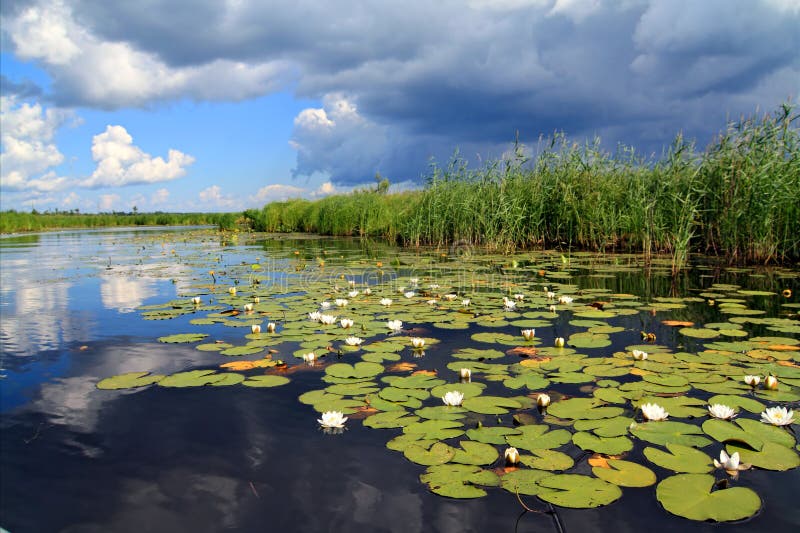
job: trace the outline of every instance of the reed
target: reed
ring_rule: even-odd
[[[49,212],[19,212],[14,210],[0,211],[0,233],[12,233],[41,231],[59,229],[137,226],[217,225],[220,229],[233,229],[240,215],[231,213],[112,213],[90,214],[67,211]]]

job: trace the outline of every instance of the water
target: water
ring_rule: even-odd
[[[733,524],[696,523],[667,514],[654,497],[655,487],[623,490],[623,498],[606,507],[588,510],[557,509],[557,515],[525,513],[513,494],[500,489],[488,489],[488,497],[457,501],[432,494],[418,479],[424,468],[385,448],[386,441],[402,432],[398,429],[372,430],[353,419],[343,435],[325,435],[316,424],[317,413],[296,399],[304,392],[321,388],[320,369],[291,373],[291,384],[267,390],[239,386],[176,389],[153,386],[127,391],[97,390],[97,381],[116,374],[146,369],[165,374],[196,368],[211,368],[227,358],[183,344],[158,344],[157,337],[185,331],[191,316],[161,321],[144,321],[135,308],[186,296],[213,263],[218,272],[258,258],[290,278],[294,249],[330,250],[329,263],[336,263],[335,257],[373,261],[398,254],[393,248],[343,239],[238,241],[195,230],[123,230],[67,231],[0,239],[0,338],[2,345],[0,400],[0,526],[11,532],[350,531],[428,532],[495,531],[686,531],[790,531],[800,526],[795,490],[800,486],[800,470],[773,472],[755,470],[743,473],[747,485],[757,491],[765,503],[758,516]],[[622,271],[601,276],[587,272],[573,280],[583,287],[605,287],[649,297],[671,295],[675,289],[669,278]],[[799,292],[797,277],[701,270],[679,283],[679,292],[708,286],[702,276],[711,275],[714,281],[734,281],[761,289],[788,286]],[[628,328],[614,344],[635,344],[640,328],[656,331],[662,343],[678,342],[676,332],[641,314],[616,320]],[[464,333],[427,331],[444,341],[415,363],[421,368],[442,369]],[[241,339],[242,331],[216,326],[207,328],[217,340]],[[692,304],[685,314],[714,316],[705,304]],[[549,508],[534,497],[522,497],[529,506],[545,511]],[[764,299],[761,307],[780,313],[780,301]],[[565,316],[556,325],[566,337],[571,329]],[[629,458],[647,465],[638,446]],[[590,475],[584,460],[574,471]],[[667,472],[651,465],[661,480]]]

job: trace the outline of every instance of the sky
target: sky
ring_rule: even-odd
[[[238,211],[293,197],[316,198],[373,184],[377,171],[399,189],[419,186],[434,164],[446,165],[456,151],[475,166],[507,154],[516,136],[532,154],[538,141],[560,131],[579,143],[599,136],[610,151],[621,143],[657,157],[679,132],[703,149],[730,120],[797,101],[800,82],[800,0],[443,0],[363,1],[145,0],[118,2],[103,0],[4,0],[0,6],[0,209],[106,211]]]

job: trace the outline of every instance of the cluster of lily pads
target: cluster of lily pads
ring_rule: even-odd
[[[440,262],[435,256],[403,255],[412,276],[363,258],[343,259],[335,270],[333,258],[303,263],[302,271],[289,261],[280,277],[244,263],[196,280],[196,294],[141,310],[143,318],[154,321],[192,315],[190,324],[199,328],[219,325],[242,329],[241,341],[208,341],[207,332],[162,336],[160,342],[194,342],[198,350],[218,352],[222,356],[261,356],[223,364],[219,369],[194,370],[166,376],[139,372],[103,379],[97,387],[115,389],[156,384],[160,386],[237,385],[264,387],[289,383],[285,370],[302,366],[322,373],[321,388],[303,393],[298,400],[317,412],[318,422],[328,433],[341,433],[350,423],[391,432],[386,446],[426,469],[419,478],[436,494],[454,498],[477,498],[496,487],[564,507],[587,508],[610,504],[622,496],[622,490],[656,485],[655,496],[668,512],[695,520],[731,521],[753,516],[762,506],[761,498],[747,485],[748,468],[779,471],[800,467],[794,410],[800,401],[800,328],[795,305],[788,301],[786,317],[771,317],[747,304],[753,297],[787,299],[778,292],[749,291],[735,285],[714,284],[690,298],[655,297],[644,301],[638,296],[571,284],[576,265],[530,257],[530,266],[514,266],[498,275],[492,259],[476,257]],[[631,338],[630,322],[639,316],[660,323],[674,338],[670,345],[659,343],[652,331],[633,332],[642,342],[612,342],[612,337]],[[692,305],[711,305],[724,320],[698,325],[670,317]],[[751,336],[749,330],[757,328],[788,336]],[[647,462],[634,462],[631,452],[638,446]],[[421,367],[426,358],[441,364],[435,369]]]

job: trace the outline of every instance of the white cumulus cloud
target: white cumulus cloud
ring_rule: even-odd
[[[152,157],[133,144],[133,139],[124,127],[117,125],[108,125],[104,133],[93,136],[92,155],[98,166],[91,176],[80,183],[85,187],[120,186],[149,183],[155,183],[173,180],[185,175],[187,166],[194,162],[194,158],[175,149],[169,149],[167,161],[160,157]]]
[[[206,206],[218,208],[234,208],[239,202],[232,196],[223,194],[220,186],[216,185],[212,185],[198,193],[198,197],[202,203]]]

